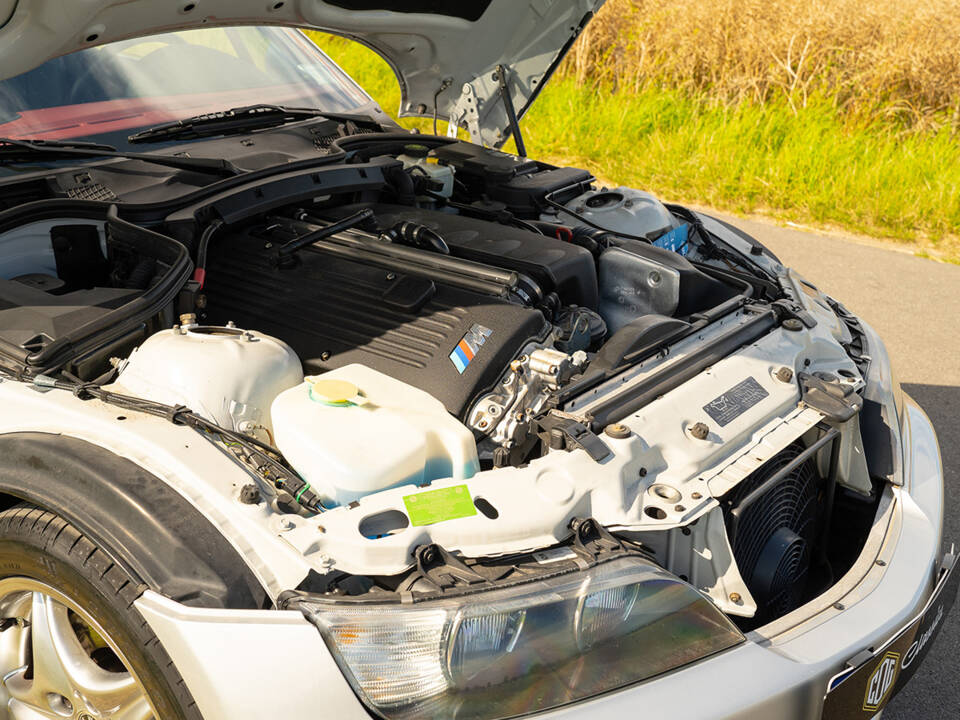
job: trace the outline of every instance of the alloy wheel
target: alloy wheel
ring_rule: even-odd
[[[0,716],[15,720],[153,720],[156,715],[142,684],[107,631],[76,602],[57,589],[29,578],[12,577],[0,580],[0,701]]]

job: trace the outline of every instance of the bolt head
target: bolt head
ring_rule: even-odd
[[[243,504],[258,504],[261,500],[261,493],[255,484],[248,484],[241,487],[239,499]]]
[[[783,366],[776,373],[776,378],[782,382],[786,383],[790,383],[793,378],[793,371],[789,367]]]
[[[614,423],[605,427],[604,433],[613,439],[625,439],[631,435],[631,429],[622,423]]]
[[[704,440],[708,438],[710,431],[709,427],[706,423],[698,422],[690,427],[690,433],[695,439]]]
[[[736,592],[732,592],[729,596],[730,600],[735,603],[740,603],[742,599],[741,595],[740,594]]]
[[[785,330],[794,331],[794,332],[802,330],[803,324],[799,319],[793,318],[787,318],[782,322],[782,326]]]

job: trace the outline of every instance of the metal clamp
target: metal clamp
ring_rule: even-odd
[[[602,462],[613,454],[605,442],[584,424],[555,410],[537,420],[539,427],[551,438],[550,446],[554,447],[553,440],[562,441],[562,447],[554,448],[567,450],[582,449],[596,462]]]

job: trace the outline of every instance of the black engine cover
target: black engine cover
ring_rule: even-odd
[[[211,249],[207,267],[205,323],[223,324],[232,320],[240,327],[261,331],[287,342],[301,358],[306,374],[316,374],[358,362],[423,390],[440,400],[451,414],[463,418],[476,396],[491,386],[527,341],[544,335],[548,329],[541,311],[444,283],[431,277],[428,268],[421,274],[402,274],[383,267],[383,260],[358,261],[337,256],[319,244],[299,251],[300,262],[292,268],[278,268],[263,238],[248,234],[227,235]],[[479,339],[471,339],[455,360],[451,358],[465,336]]]
[[[594,179],[587,170],[565,167],[557,167],[466,142],[459,142],[435,148],[430,154],[441,162],[454,168],[459,182],[466,186],[468,198],[484,197],[504,203],[510,211],[523,218],[536,218],[547,206],[546,197],[554,194],[553,201],[564,204],[586,190]]]
[[[589,251],[581,247],[525,229],[442,211],[397,205],[372,204],[342,207],[328,212],[331,219],[345,217],[364,207],[372,209],[381,228],[386,229],[404,220],[426,226],[440,234],[448,244],[453,256],[522,273],[534,279],[545,293],[557,292],[563,305],[576,305],[596,310],[598,302],[598,286],[595,260]]]

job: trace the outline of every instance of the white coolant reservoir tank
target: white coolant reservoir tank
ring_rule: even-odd
[[[450,415],[441,403],[429,394],[362,365],[352,364],[321,375],[306,378],[305,382],[280,394],[273,403],[271,410],[276,445],[295,469],[326,502],[343,505],[374,492],[405,484],[419,484],[441,478],[467,479],[480,470],[475,440],[470,430]]]
[[[405,145],[403,154],[396,156],[403,164],[405,169],[414,168],[416,172],[426,176],[437,182],[440,186],[434,193],[447,198],[452,197],[454,185],[454,171],[452,167],[440,164],[433,158],[429,157],[429,149],[426,145],[414,144]],[[433,200],[429,196],[424,200]]]
[[[139,346],[122,366],[117,379],[110,388],[118,392],[175,406],[182,405],[223,427],[248,433],[264,440],[270,440],[270,407],[276,395],[303,382],[302,365],[293,350],[281,341],[260,333],[236,328],[189,324],[156,333]]]

